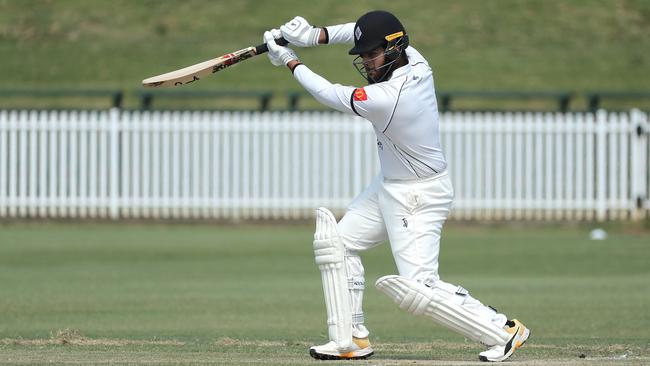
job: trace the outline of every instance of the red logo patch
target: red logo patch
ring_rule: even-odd
[[[366,101],[368,98],[364,88],[357,88],[356,90],[355,88],[353,95],[353,99],[356,101]]]
[[[224,59],[223,64],[227,66],[229,66],[235,63],[236,60],[234,58],[236,55],[232,53],[231,53],[223,56],[221,57]]]

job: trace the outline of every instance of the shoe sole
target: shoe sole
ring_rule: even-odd
[[[314,358],[314,359],[323,360],[357,360],[366,359],[373,355],[375,351],[371,351],[370,353],[363,355],[353,355],[349,357],[345,356],[335,355],[331,355],[327,354],[319,353],[312,349],[310,349],[310,356]]]
[[[513,354],[516,349],[518,349],[524,345],[526,341],[530,338],[531,333],[530,329],[526,328],[524,334],[521,338],[517,338],[515,334],[515,339],[513,339],[513,345],[507,353],[503,356],[496,359],[488,359],[487,357],[479,355],[479,360],[485,362],[500,362],[505,360],[509,358]]]

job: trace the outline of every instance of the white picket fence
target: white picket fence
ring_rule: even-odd
[[[171,218],[246,219],[309,218],[317,206],[327,206],[340,214],[355,195],[360,192],[378,171],[375,136],[367,121],[333,112],[150,112],[110,110],[106,111],[0,111],[0,218],[29,217]],[[637,219],[648,216],[650,205],[648,115],[642,112],[608,113],[603,111],[595,115],[587,113],[451,113],[440,116],[442,140],[456,192],[452,218],[502,220],[582,220]]]

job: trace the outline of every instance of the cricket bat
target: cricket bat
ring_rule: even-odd
[[[268,52],[268,48],[266,44],[262,44],[257,46],[252,46],[209,60],[177,70],[145,79],[142,82],[143,86],[148,87],[167,87],[180,86],[192,83],[240,62],[255,56]],[[279,45],[284,46],[289,43],[284,38],[280,38],[275,41]]]

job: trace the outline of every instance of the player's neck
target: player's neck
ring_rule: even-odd
[[[408,64],[408,60],[407,56],[403,54],[404,55],[401,55],[396,62],[396,64],[395,69],[399,68]]]

